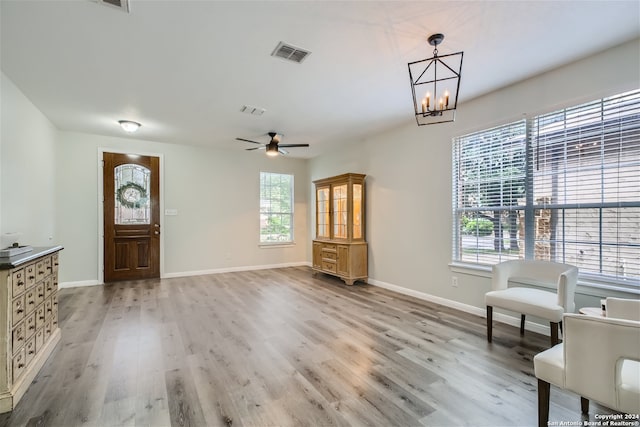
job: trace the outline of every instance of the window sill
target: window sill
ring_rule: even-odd
[[[579,278],[576,293],[603,297],[612,296],[612,292],[636,295],[640,295],[640,289],[637,285],[617,282],[600,281],[590,278]],[[492,275],[492,270],[491,266],[483,265],[477,265],[452,261],[449,264],[450,270],[453,272],[491,279]],[[518,283],[552,289],[549,285],[531,280],[519,280]]]
[[[259,248],[264,249],[282,248],[291,247],[295,247],[296,245],[295,241],[291,241],[293,242],[285,242],[279,243],[281,242],[267,243],[260,243],[258,244]]]

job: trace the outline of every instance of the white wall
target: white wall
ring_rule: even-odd
[[[276,265],[306,263],[309,258],[308,221],[308,161],[294,158],[269,158],[257,152],[222,150],[68,132],[59,132],[56,145],[58,168],[56,177],[57,215],[56,227],[60,242],[66,248],[61,254],[60,282],[90,282],[98,279],[98,153],[100,148],[137,153],[162,155],[164,159],[164,208],[178,210],[178,216],[162,216],[161,226],[164,239],[164,276],[174,276],[219,270]],[[289,173],[295,175],[295,246],[271,248],[259,248],[259,171]]]
[[[418,127],[412,117],[410,93],[407,87],[407,125],[386,133],[359,142],[345,143],[345,148],[314,159],[310,163],[311,180],[347,172],[367,173],[367,238],[369,245],[369,275],[373,283],[402,287],[408,293],[431,295],[480,308],[484,306],[484,293],[490,289],[489,275],[451,269],[452,211],[451,188],[452,183],[451,150],[453,137],[522,118],[523,114],[532,115],[640,87],[640,39],[460,105],[456,122]],[[587,295],[577,295],[577,306],[598,305],[598,298]],[[451,278],[455,275],[459,280],[459,288],[451,287]],[[613,294],[588,289],[587,294]]]
[[[57,243],[54,224],[55,220],[55,139],[56,129],[51,123],[11,81],[1,72],[0,83],[1,112],[0,153],[0,235],[16,232],[23,233],[19,243],[35,246],[49,246]],[[10,244],[3,239],[2,243]]]

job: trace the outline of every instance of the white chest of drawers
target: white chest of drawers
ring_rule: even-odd
[[[60,246],[44,248],[35,248],[30,252],[8,258],[0,258],[0,413],[12,411],[59,341],[61,336],[58,320],[58,252],[64,248]]]

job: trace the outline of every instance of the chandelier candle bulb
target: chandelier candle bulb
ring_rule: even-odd
[[[422,113],[425,114],[426,110],[426,105],[427,101],[426,99],[422,101]]]
[[[449,103],[449,92],[447,91],[445,91],[445,107],[449,108],[448,107]]]
[[[442,110],[443,110],[443,100],[441,97],[439,100],[439,109]]]

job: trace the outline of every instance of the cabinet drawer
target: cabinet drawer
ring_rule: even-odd
[[[26,339],[29,339],[35,333],[36,329],[36,314],[35,312],[29,315],[28,315],[24,321],[25,329]]]
[[[49,339],[51,335],[52,331],[51,321],[47,321],[45,324],[44,329],[44,342],[46,343]]]
[[[334,262],[323,260],[322,265],[322,270],[328,271],[331,272],[336,272],[336,263]]]
[[[46,274],[44,263],[44,260],[36,262],[36,281],[38,282],[44,278]]]
[[[57,309],[54,308],[54,310],[51,318],[52,330],[53,331],[54,331],[59,327],[58,322],[58,313]]]
[[[336,244],[327,243],[323,243],[323,250],[334,251],[336,251]]]
[[[52,261],[50,256],[48,257],[47,257],[43,260],[44,272],[45,276],[48,275],[50,275],[52,272]]]
[[[26,283],[25,278],[25,274],[24,269],[20,269],[13,272],[12,275],[12,289],[14,297],[23,293],[24,292]]]
[[[35,285],[36,283],[36,268],[35,264],[30,264],[25,267],[25,275],[26,285],[27,289]]]
[[[12,303],[12,324],[16,324],[20,321],[25,317],[25,296],[23,295],[14,299]]]
[[[12,334],[13,352],[16,353],[19,349],[23,347],[26,339],[26,333],[25,326],[24,322],[20,322],[14,329]]]
[[[337,258],[337,254],[335,251],[331,251],[323,250],[322,253],[322,258],[325,259],[336,260]]]
[[[28,289],[25,295],[25,313],[28,314],[34,311],[36,307],[36,289]]]
[[[25,355],[25,349],[24,347],[14,356],[13,361],[13,382],[15,383],[18,378],[24,373],[26,364]]]
[[[36,329],[40,329],[44,325],[45,321],[45,308],[44,304],[42,304],[37,307],[36,312]]]
[[[40,305],[44,300],[45,298],[45,283],[41,283],[36,286],[36,306]]]
[[[42,351],[41,350],[44,344],[44,326],[36,331],[35,338],[36,352]]]
[[[29,365],[35,356],[36,352],[35,336],[34,338],[29,339],[26,344],[25,347],[25,365]]]
[[[45,310],[45,322],[49,320],[51,318],[53,310],[52,299],[50,298],[46,300],[44,304]]]
[[[52,254],[51,260],[52,258],[52,270],[54,274],[57,274],[58,272],[58,266],[59,264],[58,255],[57,253],[53,255]]]
[[[51,276],[45,278],[43,282],[44,286],[44,297],[45,299],[49,297],[53,291],[53,281]]]

